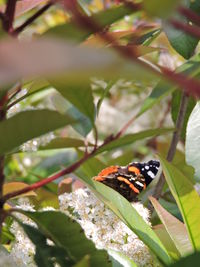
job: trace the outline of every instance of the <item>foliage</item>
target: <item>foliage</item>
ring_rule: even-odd
[[[76,267],[95,266],[143,266],[143,260],[135,263],[127,248],[129,235],[123,237],[123,254],[115,240],[111,240],[117,250],[104,246],[100,249],[90,235],[83,232],[90,229],[99,222],[93,216],[96,208],[101,213],[101,217],[111,214],[133,234],[137,237],[136,241],[145,248],[153,266],[198,266],[199,260],[200,241],[199,156],[199,122],[200,112],[198,99],[200,95],[199,68],[200,57],[198,44],[200,33],[199,0],[159,1],[65,0],[60,2],[35,0],[8,1],[0,1],[0,135],[0,206],[1,252],[0,267],[15,262],[15,266],[72,266]],[[92,179],[103,169],[109,166],[122,166],[134,161],[145,162],[155,157],[158,153],[163,172],[138,196],[141,203],[152,211],[151,223],[142,216],[131,203],[113,189]],[[85,190],[81,196],[82,212],[87,205],[88,214],[74,213],[73,207],[67,215],[60,212],[58,197],[62,193],[68,201],[78,189],[87,186],[101,202],[95,207],[84,202]],[[113,226],[106,231],[119,231]],[[88,223],[81,229],[84,219]],[[76,215],[76,222],[70,214]]]

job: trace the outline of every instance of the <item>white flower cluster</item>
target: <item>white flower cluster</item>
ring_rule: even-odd
[[[116,250],[122,253],[127,256],[135,262],[139,266],[157,266],[152,257],[148,249],[143,242],[139,240],[137,236],[110,210],[99,200],[95,196],[89,189],[79,189],[69,194],[65,193],[59,196],[60,210],[64,212],[69,216],[70,216],[78,222],[84,230],[87,237],[93,241],[98,249]],[[142,204],[137,202],[133,204],[134,207],[147,223],[149,224],[149,212]]]
[[[35,252],[35,246],[27,236],[23,230],[16,221],[12,225],[11,230],[15,236],[15,240],[13,244],[11,249],[11,253],[9,255],[10,258],[6,257],[10,260],[13,260],[15,264],[10,266],[17,267],[21,267],[25,266],[32,267],[37,267],[34,260]],[[26,211],[35,211],[33,207],[31,205],[28,199],[24,198],[22,198],[18,200],[19,205],[15,207]],[[37,227],[35,223],[30,219],[22,214],[18,213],[14,215],[24,223],[32,226]],[[55,210],[55,209],[51,207],[47,207],[42,209],[44,211],[51,210]],[[48,245],[53,245],[53,243],[51,240],[47,240]],[[57,263],[54,267],[58,267]],[[5,267],[9,266],[10,265],[5,265]]]
[[[11,228],[11,230],[15,236],[15,241],[12,247],[10,255],[14,260],[16,265],[15,266],[19,267],[23,266],[36,267],[36,265],[34,261],[35,247],[35,246],[26,235],[22,228],[21,228],[17,222],[14,222]],[[34,211],[33,207],[32,207],[27,199],[24,198],[20,199],[20,200],[18,208],[28,211]],[[17,213],[16,216],[24,223],[32,226],[36,226],[29,218],[21,214]]]
[[[3,267],[14,267],[18,266],[21,267],[25,267],[25,266],[21,261],[20,265],[16,265],[16,261],[15,261],[13,256],[8,253],[9,252],[0,251],[0,266]]]

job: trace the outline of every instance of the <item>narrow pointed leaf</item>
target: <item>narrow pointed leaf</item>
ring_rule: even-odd
[[[160,224],[153,226],[154,233],[155,232],[167,250],[169,254],[174,260],[178,260],[180,258],[180,254],[175,246],[173,241],[170,236],[166,230],[165,226],[163,224]]]
[[[167,231],[171,238],[174,242],[174,244],[178,250],[181,256],[184,256],[193,252],[192,246],[189,239],[185,225],[175,217],[162,207],[156,199],[152,197],[150,197],[150,199],[160,219],[164,225]]]
[[[189,118],[186,131],[186,142],[185,146],[186,154],[186,160],[188,164],[192,166],[195,170],[195,176],[196,180],[200,181],[200,163],[199,165],[200,159],[200,155],[199,151],[200,141],[199,137],[200,133],[200,103],[198,102],[197,102]]]
[[[171,128],[161,128],[157,129],[152,129],[139,132],[134,134],[130,134],[123,136],[120,138],[106,145],[99,149],[98,150],[96,154],[102,153],[102,152],[117,148],[127,145],[133,144],[135,142],[142,139],[160,135],[168,133],[174,129]]]
[[[200,200],[199,196],[195,190],[190,180],[174,166],[161,157],[159,157],[162,165],[164,174],[172,194],[176,201],[182,215],[194,250],[200,250],[200,229],[199,225],[200,219]]]

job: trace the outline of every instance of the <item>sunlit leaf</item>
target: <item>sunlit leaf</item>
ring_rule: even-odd
[[[11,151],[12,150],[25,142],[41,135],[73,123],[73,120],[65,115],[62,115],[55,111],[47,110],[31,110],[29,111],[25,111],[21,112],[10,118],[5,120],[0,123],[0,154]],[[6,142],[5,140],[6,137]]]
[[[164,174],[167,182],[170,188],[172,194],[175,199],[178,206],[180,210],[186,226],[192,245],[193,249],[198,250],[200,249],[200,238],[199,240],[200,232],[199,224],[200,218],[200,199],[192,184],[188,178],[174,166],[168,162],[164,159],[160,157],[160,159],[163,169]]]
[[[123,254],[118,251],[112,250],[109,249],[109,254],[111,257],[112,263],[112,267],[120,267],[124,266],[129,267],[137,267],[138,265],[132,260]]]
[[[189,239],[185,225],[175,217],[162,207],[156,199],[152,197],[150,197],[150,199],[160,219],[164,225],[168,233],[173,241],[181,256],[184,256],[191,253],[193,251],[192,246]]]
[[[173,241],[168,233],[165,228],[163,224],[161,224],[153,226],[154,233],[155,232],[161,241],[162,243],[165,247],[170,255],[173,259],[178,260],[180,257],[180,255]]]
[[[188,164],[194,167],[195,171],[195,175],[197,180],[200,181],[200,163],[199,165],[200,160],[200,156],[199,149],[198,149],[200,145],[199,134],[200,136],[200,103],[198,102],[194,108],[189,118],[186,131],[186,149],[185,147],[186,153],[186,160]]]
[[[20,182],[12,182],[8,183],[4,183],[3,188],[3,195],[5,195],[12,192],[22,189],[28,186],[28,184]],[[17,196],[14,198],[20,197],[37,196],[37,194],[33,191],[29,191],[29,192],[19,195],[21,196]]]

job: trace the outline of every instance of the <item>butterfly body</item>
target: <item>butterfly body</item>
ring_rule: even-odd
[[[132,201],[136,200],[139,193],[146,189],[149,184],[155,177],[158,171],[160,164],[158,161],[152,160],[150,162],[144,163],[133,162],[128,165],[123,167],[121,166],[111,166],[101,171],[98,176],[94,177],[94,180],[102,183],[112,188],[124,196],[127,200]]]

